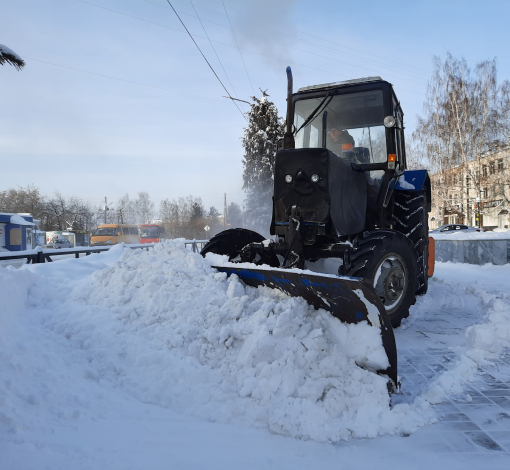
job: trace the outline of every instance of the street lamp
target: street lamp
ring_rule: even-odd
[[[477,205],[478,221],[479,228],[481,229],[480,209],[481,199],[481,198],[477,196],[475,200]]]

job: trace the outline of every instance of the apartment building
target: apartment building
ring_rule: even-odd
[[[510,228],[510,145],[501,145],[477,158],[439,173],[431,175],[432,197],[432,209],[429,215],[429,228],[436,228],[445,224],[464,224],[491,229],[498,228]]]

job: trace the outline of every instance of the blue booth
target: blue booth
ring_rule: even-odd
[[[23,251],[33,249],[34,233],[36,226],[31,215],[24,215],[0,212],[0,252],[2,248],[12,251]]]

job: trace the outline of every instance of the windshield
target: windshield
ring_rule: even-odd
[[[159,236],[158,227],[140,227],[140,238],[158,238]]]
[[[295,135],[295,148],[327,148],[341,157],[358,164],[383,163],[387,161],[386,138],[385,128],[383,124],[384,115],[383,96],[382,90],[375,90],[334,96],[329,100],[324,100],[324,96],[316,98],[295,101],[294,127],[298,130],[320,104],[324,102],[314,117]]]
[[[102,228],[97,228],[92,234],[92,236],[117,236],[118,228],[116,227],[104,227]]]

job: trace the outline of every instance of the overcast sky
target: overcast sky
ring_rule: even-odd
[[[46,195],[58,190],[67,195],[75,195],[98,205],[104,196],[113,201],[127,192],[134,198],[139,191],[148,191],[158,206],[161,199],[191,195],[202,197],[205,206],[222,209],[224,192],[229,201],[243,202],[241,139],[246,121],[231,101],[222,97],[226,94],[166,0],[0,0],[0,41],[26,59],[26,68],[20,72],[8,65],[0,67],[0,190],[33,184]],[[248,101],[254,93],[260,96],[259,88],[266,89],[283,117],[285,110],[286,86],[285,66],[292,65],[295,89],[303,86],[379,74],[393,84],[405,112],[407,131],[411,132],[422,107],[434,55],[445,56],[446,51],[465,57],[472,68],[480,60],[498,57],[499,80],[510,78],[509,33],[510,2],[493,0],[362,1],[324,0],[223,0],[170,0],[231,95]]]

